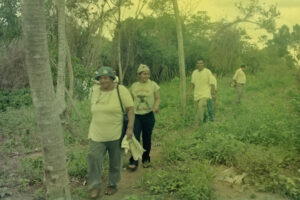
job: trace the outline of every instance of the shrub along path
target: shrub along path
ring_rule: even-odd
[[[148,192],[142,184],[145,174],[151,174],[155,175],[157,171],[161,169],[160,165],[162,161],[163,163],[162,148],[154,144],[151,154],[152,158],[152,167],[146,169],[141,166],[135,171],[133,172],[124,168],[124,170],[122,174],[122,178],[119,184],[119,189],[117,193],[111,196],[104,195],[103,189],[101,194],[98,199],[105,200],[182,200],[173,194],[156,195]],[[253,187],[249,186],[245,186],[241,183],[236,183],[227,178],[234,175],[230,167],[219,165],[217,166],[211,166],[212,170],[214,173],[213,189],[214,189],[216,199],[221,200],[245,200],[249,199],[266,200],[282,200],[289,199],[279,195],[270,193],[256,191]],[[191,130],[190,130],[184,134],[189,134]],[[126,163],[128,156],[125,156],[126,160],[125,161]]]
[[[183,121],[177,114],[178,105],[177,96],[174,91],[179,87],[177,81],[161,85],[162,103],[161,113],[157,117],[157,124],[154,133],[154,143],[158,141],[162,146],[153,146],[153,152],[162,152],[152,157],[154,161],[152,169],[140,169],[136,172],[125,171],[121,180],[119,192],[114,196],[102,198],[107,200],[128,199],[140,200],[149,199],[153,200],[164,199],[193,199],[245,200],[249,199],[270,200],[299,199],[300,175],[298,171],[300,167],[299,153],[297,145],[299,141],[299,109],[300,101],[299,90],[291,72],[287,70],[283,74],[281,69],[273,68],[266,73],[262,73],[255,76],[249,75],[244,97],[241,105],[234,105],[235,90],[228,87],[229,78],[219,80],[218,107],[216,122],[205,124],[201,130],[193,129],[191,124],[193,109],[192,105],[188,106],[187,120]],[[149,197],[149,191],[153,195]]]
[[[215,123],[208,123],[200,130],[192,129],[193,109],[192,101],[189,100],[187,117],[184,121],[178,114],[178,96],[179,80],[161,84],[161,95],[162,101],[160,113],[157,117],[156,128],[153,135],[152,168],[144,169],[140,166],[135,173],[124,169],[118,192],[112,196],[102,196],[98,199],[115,200],[178,200],[215,199],[224,200],[228,199],[243,200],[248,199],[271,200],[287,199],[286,195],[292,199],[298,199],[300,176],[298,171],[300,167],[299,154],[299,131],[300,93],[290,73],[282,74],[280,69],[272,68],[267,76],[263,75],[249,76],[243,103],[239,105],[234,104],[235,91],[227,86],[229,79],[219,79],[218,109]],[[43,191],[41,182],[42,172],[42,158],[34,152],[40,148],[35,128],[34,110],[30,108],[9,109],[4,113],[0,113],[1,155],[0,164],[0,195],[5,199],[33,199],[42,199]],[[68,169],[70,174],[72,194],[75,200],[88,199],[87,187],[83,184],[86,173],[86,131],[89,125],[89,104],[81,101],[77,107],[83,119],[71,118],[70,125],[77,134],[65,132],[65,140],[69,162]],[[104,176],[107,180],[107,166]],[[124,158],[125,164],[129,158]]]

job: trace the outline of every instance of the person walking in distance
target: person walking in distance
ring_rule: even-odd
[[[192,74],[191,85],[188,92],[189,97],[191,93],[194,88],[194,98],[196,114],[195,117],[195,123],[196,127],[198,127],[203,124],[204,114],[207,110],[207,100],[211,98],[215,101],[216,97],[215,87],[211,71],[205,67],[204,63],[202,59],[198,59],[196,63],[196,68],[193,72]]]
[[[244,85],[246,84],[246,77],[245,73],[244,73],[247,67],[246,65],[241,65],[241,67],[237,70],[236,71],[233,77],[233,79],[234,85],[237,91],[236,101],[234,101],[238,104],[242,103],[241,102],[241,97],[242,99]]]

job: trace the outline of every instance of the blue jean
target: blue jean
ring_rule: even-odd
[[[136,139],[140,142],[141,134],[142,132],[143,147],[146,151],[143,153],[142,158],[142,162],[150,162],[151,139],[153,129],[155,124],[155,120],[154,113],[152,112],[142,115],[135,114],[134,130],[134,134]],[[132,156],[130,159],[130,164],[133,164],[138,165],[138,161],[135,161]]]
[[[208,99],[207,102],[207,112],[204,113],[204,117],[203,121],[206,122],[208,117],[209,119],[209,121],[213,122],[214,120],[214,103],[213,99]]]

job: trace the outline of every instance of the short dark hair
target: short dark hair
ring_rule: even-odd
[[[243,65],[242,63],[241,68],[246,68],[247,67],[244,63]]]

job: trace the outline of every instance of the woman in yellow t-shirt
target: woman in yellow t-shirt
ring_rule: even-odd
[[[109,179],[105,194],[110,195],[117,191],[117,183],[119,182],[121,175],[121,159],[122,153],[120,143],[120,139],[123,126],[123,114],[118,94],[118,89],[122,103],[124,109],[125,107],[129,120],[126,132],[127,138],[133,137],[134,107],[132,98],[128,90],[123,86],[114,84],[115,75],[110,67],[101,67],[98,72],[95,78],[100,83],[94,85],[91,100],[91,106],[92,118],[89,130],[88,139],[89,137],[89,147],[87,159],[88,169],[88,182],[91,193],[90,197],[94,198],[98,197],[101,186],[101,172],[106,153],[107,150],[109,154]]]
[[[134,130],[134,134],[137,140],[140,141],[140,137],[142,132],[143,143],[143,147],[146,151],[143,154],[142,159],[143,167],[149,167],[150,165],[151,136],[154,127],[155,121],[154,113],[158,113],[159,106],[160,102],[159,91],[159,86],[155,82],[150,80],[150,70],[147,65],[141,64],[138,68],[137,72],[139,80],[138,82],[133,83],[130,89],[131,94],[134,100],[135,116]],[[137,168],[138,164],[138,161],[135,161],[131,156],[129,168],[133,170]]]

